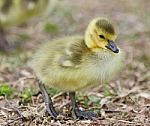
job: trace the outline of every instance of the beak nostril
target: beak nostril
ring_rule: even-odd
[[[111,47],[112,48],[114,49],[115,48],[112,44]]]
[[[108,42],[108,46],[106,46],[106,47],[115,53],[118,53],[119,51],[119,50],[114,42],[110,41]]]

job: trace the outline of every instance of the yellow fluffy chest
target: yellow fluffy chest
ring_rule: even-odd
[[[105,52],[97,54],[97,58],[96,56],[93,60],[92,59],[90,63],[85,66],[83,71],[85,71],[87,78],[87,82],[90,82],[84,87],[90,88],[88,87],[93,87],[101,83],[104,83],[109,81],[115,77],[121,68],[123,63],[123,56],[122,52],[120,52],[116,54],[108,52]],[[88,85],[90,86],[87,86]]]

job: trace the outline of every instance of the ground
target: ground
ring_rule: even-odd
[[[21,48],[8,55],[4,54],[0,54],[0,125],[5,126],[11,125],[34,126],[47,125],[58,126],[62,125],[64,126],[69,125],[84,126],[109,125],[120,126],[124,125],[143,126],[150,126],[150,48],[150,27],[149,22],[150,18],[149,14],[150,10],[150,4],[149,0],[114,0],[116,1],[108,0],[58,0],[56,7],[50,15],[48,19],[37,18],[20,27],[12,27],[7,32],[9,40],[16,41],[22,45]],[[100,117],[94,120],[74,120],[69,117],[65,119],[61,118],[58,120],[52,120],[46,112],[42,97],[39,91],[38,86],[31,68],[27,65],[35,51],[40,45],[48,40],[74,34],[83,34],[89,22],[92,18],[102,16],[110,18],[116,27],[118,35],[117,42],[126,54],[126,56],[124,68],[117,77],[108,84],[102,84],[97,88],[86,94],[84,96],[79,94],[77,98],[79,104],[82,109],[90,109],[99,113]],[[56,108],[67,116],[70,115],[69,99],[67,95],[47,87],[49,93],[53,94],[53,99]]]

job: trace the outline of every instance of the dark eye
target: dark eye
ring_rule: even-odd
[[[104,39],[105,37],[103,35],[99,35],[99,37]]]

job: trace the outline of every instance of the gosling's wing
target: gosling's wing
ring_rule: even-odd
[[[59,61],[58,61],[61,66],[63,67],[67,67],[78,68],[82,63],[86,54],[87,54],[89,50],[85,44],[84,45],[84,40],[81,38],[76,38],[70,42],[68,46],[64,49],[65,51],[65,53],[64,54],[60,56]]]

